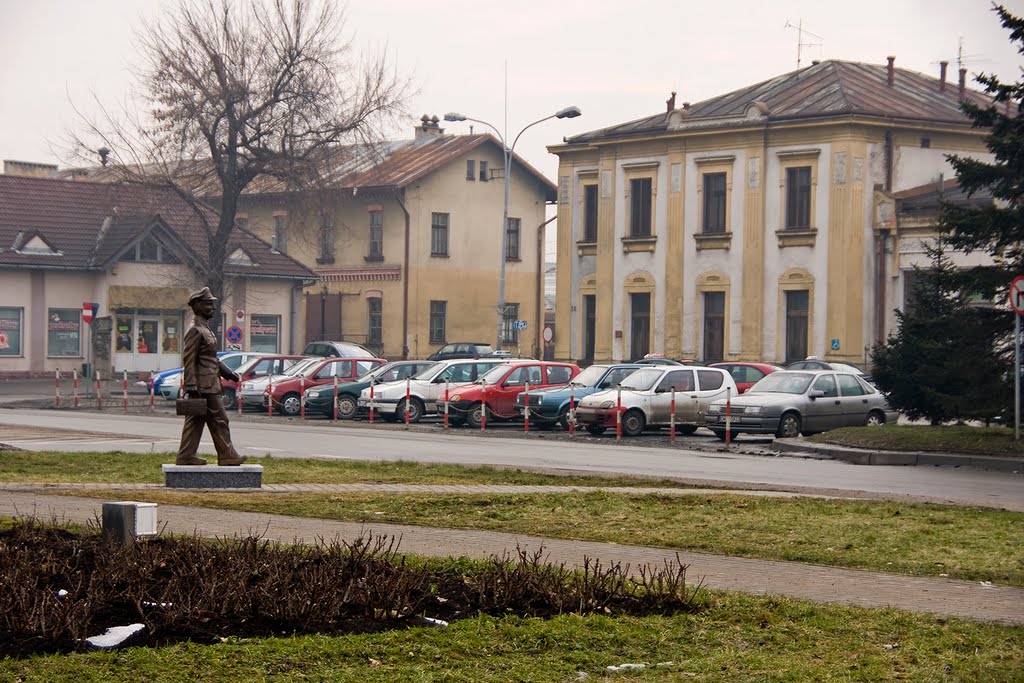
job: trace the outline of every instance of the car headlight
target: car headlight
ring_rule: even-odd
[[[535,398],[535,403],[540,406],[543,402],[543,396],[541,395],[536,395]]]
[[[719,404],[713,404],[709,406],[708,411],[709,414],[715,414],[724,412],[724,406]]]
[[[762,406],[756,405],[749,405],[751,406],[746,406],[743,412],[748,415],[756,415],[762,413]]]
[[[456,402],[461,400],[461,396],[460,394],[456,394],[456,395],[451,396],[448,400],[452,402]],[[442,396],[442,401],[444,400]]]
[[[612,400],[607,400],[603,402],[598,406],[601,409],[609,409],[615,407],[616,402]]]

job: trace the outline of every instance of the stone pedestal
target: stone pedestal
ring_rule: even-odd
[[[162,469],[165,479],[165,486],[169,488],[187,488],[198,489],[221,488],[261,488],[262,482],[263,465],[218,466],[214,465],[185,465],[163,464]]]

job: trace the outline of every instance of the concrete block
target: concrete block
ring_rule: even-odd
[[[152,503],[129,501],[120,502],[103,502],[102,507],[102,532],[104,536],[125,544],[130,543],[140,536],[157,535],[157,523],[156,519],[157,505]]]
[[[220,466],[212,465],[180,465],[166,464],[161,466],[165,477],[165,486],[169,488],[185,488],[198,489],[221,488],[261,488],[262,482],[263,465]]]

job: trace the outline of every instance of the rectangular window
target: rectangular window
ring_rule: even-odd
[[[429,343],[442,344],[445,342],[446,331],[446,301],[430,301]]]
[[[371,298],[367,299],[368,309],[368,332],[367,341],[373,347],[380,347],[382,343],[382,298]]]
[[[433,212],[432,217],[431,240],[431,256],[448,256],[448,244],[449,214]]]
[[[722,361],[724,354],[724,336],[725,292],[705,292],[703,297],[704,301],[704,324],[703,357],[704,363]]]
[[[158,351],[158,341],[159,337],[158,333],[159,321],[154,319],[140,319],[137,321],[138,331],[136,342],[136,352],[139,354],[156,354]]]
[[[476,173],[475,160],[469,159],[466,162],[466,180],[476,180]]]
[[[249,333],[250,337],[249,344],[249,352],[278,353],[280,349],[280,324],[281,316],[266,314],[252,314],[250,318]]]
[[[163,338],[161,348],[162,353],[180,353],[180,348],[179,341],[181,333],[181,315],[174,317],[165,317],[163,321]]]
[[[630,295],[631,305],[631,325],[630,348],[631,357],[638,360],[650,352],[650,340],[651,302],[649,293],[635,293]]]
[[[703,233],[724,233],[726,226],[726,172],[717,173],[704,173],[703,178],[703,193],[704,197],[703,208]]]
[[[810,208],[811,204],[811,166],[802,166],[800,167],[791,167],[786,169],[786,228],[791,229],[810,228],[811,224]]]
[[[520,247],[521,219],[509,217],[507,221],[505,238],[506,242],[505,247],[506,261],[516,261],[520,260]]]
[[[23,308],[0,308],[0,356],[20,356],[22,347]]]
[[[47,337],[47,357],[81,357],[81,310],[77,308],[65,309],[50,308],[48,312]]]
[[[333,218],[329,216],[321,216],[321,219],[319,232],[320,262],[332,263],[334,261],[335,249],[335,231]]]
[[[630,237],[646,237],[652,234],[651,212],[652,204],[652,178],[645,178],[631,179],[630,184],[631,207],[630,220]]]
[[[158,262],[160,254],[159,243],[151,236],[147,236],[139,243],[138,259],[140,261]]]
[[[133,262],[137,261],[146,262],[171,263],[179,263],[180,261],[176,255],[153,236],[149,235],[142,240],[131,247],[119,257],[119,261],[126,261]]]
[[[785,291],[786,315],[786,331],[785,364],[806,358],[808,354],[808,334],[809,294],[807,290]]]
[[[116,334],[115,351],[121,353],[132,353],[134,346],[134,318],[131,316],[123,316],[119,315],[116,319]]]
[[[508,343],[518,343],[519,339],[519,331],[516,327],[515,324],[519,317],[519,304],[506,302],[502,322],[502,341]]]
[[[285,252],[287,247],[287,229],[288,223],[286,214],[277,213],[273,216],[274,224],[274,232],[272,240],[272,248],[280,252]]]
[[[582,299],[583,311],[583,340],[582,342],[583,360],[590,362],[594,361],[595,347],[596,323],[596,295],[583,295]]]
[[[383,259],[383,211],[373,211],[369,213],[369,248],[368,257],[371,259]]]
[[[583,241],[590,242],[596,242],[598,231],[598,186],[595,184],[589,184],[584,186],[584,208],[583,231]]]
[[[479,160],[479,179],[482,181],[489,181],[488,162],[485,160]]]

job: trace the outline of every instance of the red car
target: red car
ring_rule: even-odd
[[[264,408],[268,408],[268,401],[271,401],[275,409],[282,414],[290,416],[299,415],[301,408],[301,397],[304,390],[311,387],[334,382],[336,376],[339,383],[350,382],[381,365],[387,363],[386,359],[372,357],[360,358],[350,358],[333,357],[322,359],[318,362],[312,363],[301,375],[274,384],[264,392]]]
[[[470,426],[479,428],[486,409],[486,419],[517,419],[523,417],[516,409],[516,399],[525,389],[528,382],[531,390],[567,384],[580,373],[580,369],[576,364],[529,360],[517,360],[498,365],[488,371],[472,384],[461,385],[441,394],[437,403],[439,413],[443,411],[444,403],[448,401],[450,421],[459,424],[466,421]]]
[[[239,367],[236,371],[240,376],[242,381],[274,374],[281,374],[296,361],[305,357],[301,355],[268,354],[251,359]],[[232,380],[221,378],[223,394],[223,402],[226,410],[233,410],[238,407],[236,402],[238,383]]]
[[[740,395],[765,376],[783,368],[771,364],[755,362],[720,362],[711,364],[710,367],[717,367],[726,370],[733,377]]]

